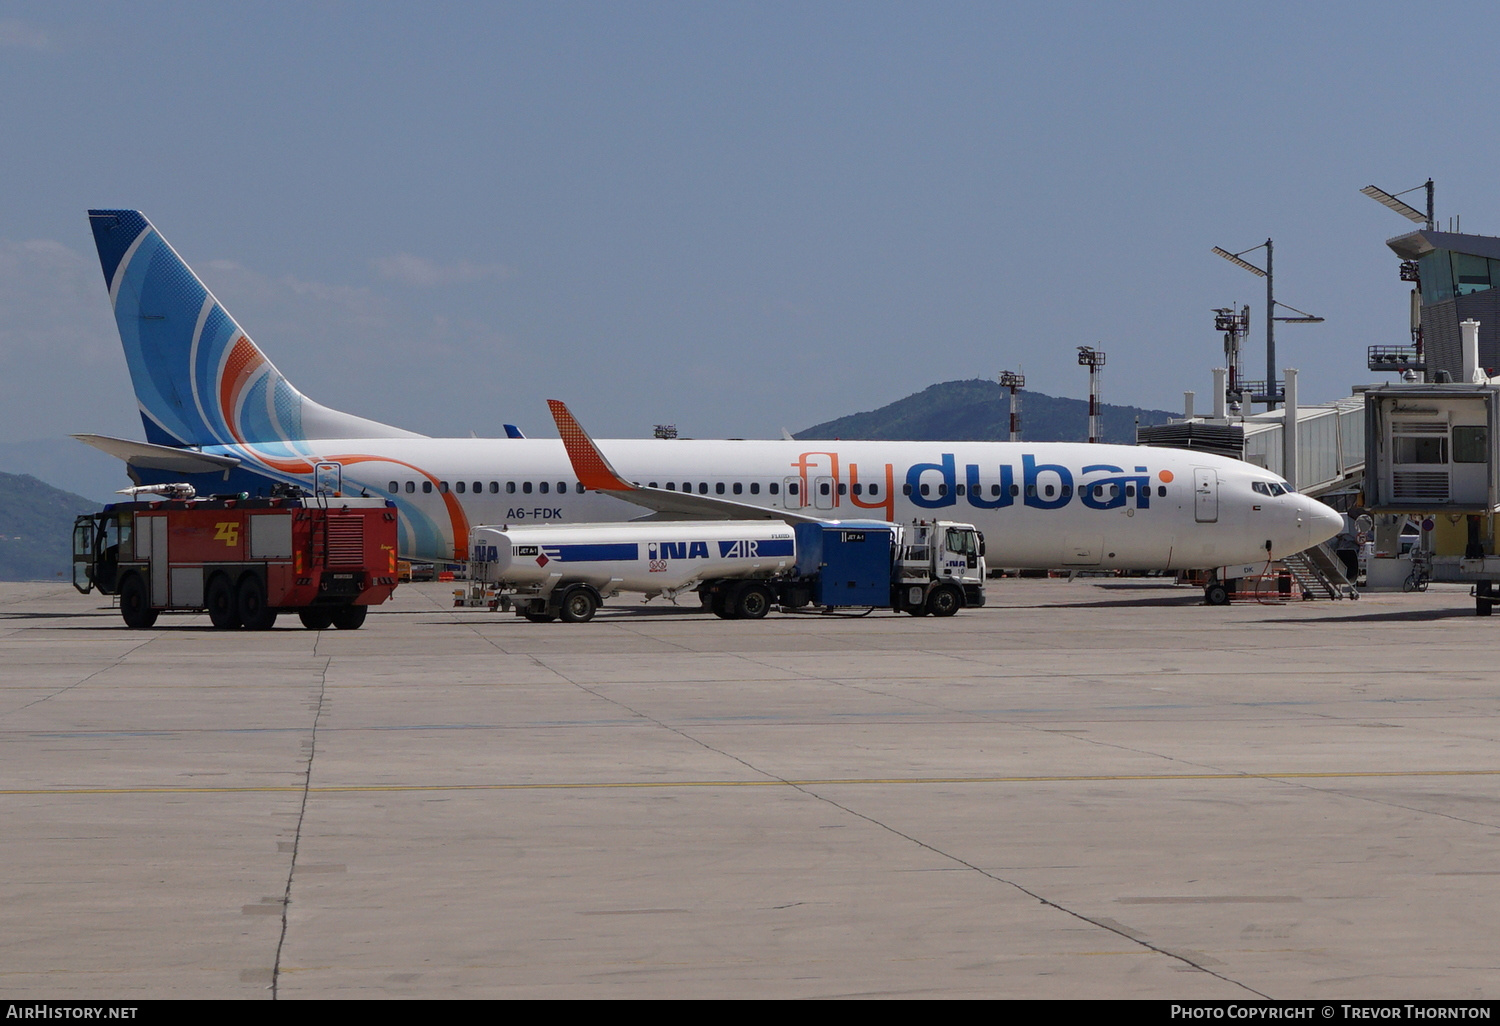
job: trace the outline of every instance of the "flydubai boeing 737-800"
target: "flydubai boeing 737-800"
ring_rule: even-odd
[[[185,481],[201,492],[263,492],[282,484],[388,497],[399,509],[401,551],[410,558],[463,559],[470,525],[483,523],[590,522],[637,519],[644,505],[656,518],[943,518],[972,522],[986,535],[990,565],[1047,568],[1203,569],[1282,557],[1322,542],[1342,528],[1339,513],[1291,490],[1276,475],[1238,460],[1174,449],[1075,443],[674,440],[606,440],[596,443],[609,468],[573,465],[561,439],[436,439],[327,408],[303,396],[289,383],[141,213],[129,210],[93,210],[89,217],[145,428],[146,442],[87,435],[75,436],[125,460],[137,485]],[[557,403],[559,428],[582,432]]]

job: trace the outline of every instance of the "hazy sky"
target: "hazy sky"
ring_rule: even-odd
[[[1297,3],[618,3],[3,3],[0,16],[0,442],[88,431],[142,435],[85,214],[89,206],[141,208],[291,380],[318,402],[431,434],[553,433],[542,399],[565,397],[597,435],[639,436],[670,420],[687,436],[768,436],[888,402],[938,381],[1021,368],[1037,391],[1084,396],[1077,344],[1106,349],[1105,400],[1176,409],[1188,388],[1207,406],[1211,368],[1223,360],[1210,309],[1237,301],[1253,304],[1252,376],[1263,376],[1263,282],[1209,253],[1276,240],[1277,297],[1328,321],[1279,329],[1281,364],[1299,366],[1304,399],[1331,399],[1365,379],[1365,345],[1407,341],[1405,290],[1384,239],[1415,227],[1357,193],[1370,182],[1396,192],[1435,177],[1439,218],[1464,214],[1464,230],[1500,234],[1491,168],[1496,167],[1494,4]]]

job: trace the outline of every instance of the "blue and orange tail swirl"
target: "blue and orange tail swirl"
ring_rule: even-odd
[[[289,383],[147,219],[137,210],[90,210],[89,217],[148,440],[174,446],[239,445],[294,457],[302,448],[297,443],[310,438],[411,437],[413,433],[323,407],[305,397]]]

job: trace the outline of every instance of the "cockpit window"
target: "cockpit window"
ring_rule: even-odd
[[[1288,493],[1289,489],[1284,485],[1277,482],[1256,481],[1251,484],[1254,491],[1261,494],[1274,497],[1283,495]]]

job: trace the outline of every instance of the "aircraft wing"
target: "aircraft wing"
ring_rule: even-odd
[[[634,485],[620,476],[561,400],[547,401],[578,480],[588,489],[604,493],[653,511],[645,520],[779,520],[785,522],[826,522],[825,519],[790,510],[774,509],[711,496]]]
[[[74,434],[74,438],[123,460],[130,466],[182,474],[225,473],[239,466],[242,461],[233,457],[207,454],[192,450],[94,434]]]

